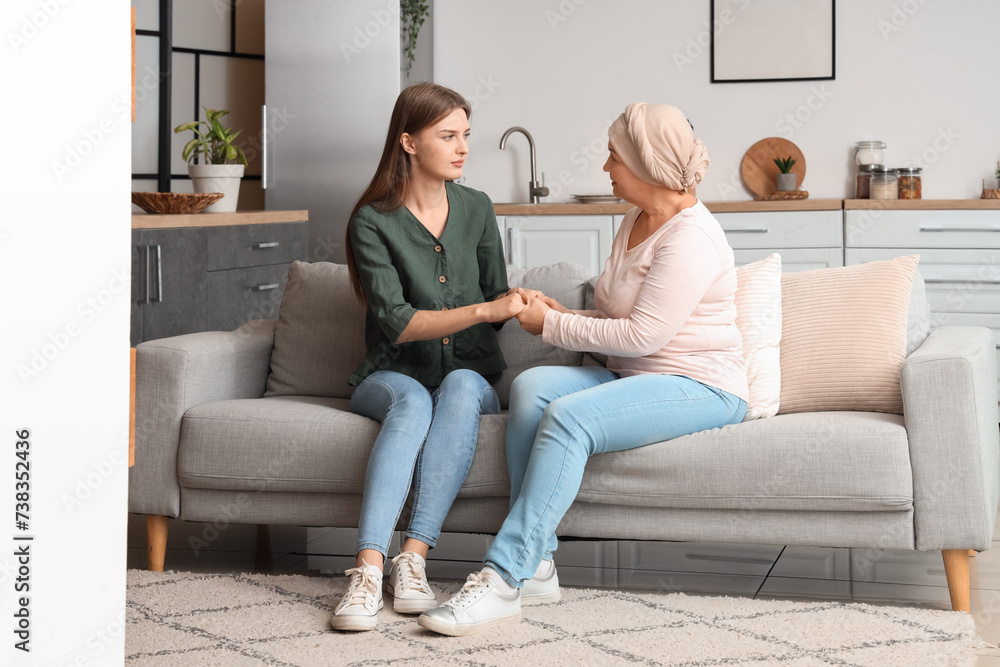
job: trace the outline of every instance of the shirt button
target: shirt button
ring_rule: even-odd
[[[443,247],[439,244],[434,246],[434,251],[438,253],[442,252]]]
[[[448,344],[450,340],[449,337],[445,337],[443,338],[442,339],[442,343],[446,345]]]
[[[439,283],[443,283],[442,284],[446,282],[446,277],[443,275],[442,275],[438,277]]]

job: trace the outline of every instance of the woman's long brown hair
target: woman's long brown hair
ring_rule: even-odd
[[[397,210],[402,204],[402,196],[410,176],[410,156],[402,149],[400,141],[404,133],[413,135],[443,118],[457,108],[463,109],[467,117],[471,117],[471,107],[463,97],[454,91],[436,84],[423,82],[405,88],[398,96],[393,110],[381,159],[373,179],[352,210],[346,231],[345,249],[352,287],[358,299],[364,301],[364,292],[358,276],[350,236],[350,225],[356,213],[366,205],[387,212]]]

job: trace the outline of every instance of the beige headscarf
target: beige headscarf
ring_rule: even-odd
[[[614,149],[628,168],[644,182],[686,192],[701,181],[709,163],[708,154],[701,140],[694,137],[693,131],[685,116],[678,108],[668,105],[651,105],[644,103],[635,103],[629,105],[609,129],[609,138]]]

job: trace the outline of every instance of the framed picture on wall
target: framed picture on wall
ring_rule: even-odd
[[[711,79],[712,83],[802,80],[831,80],[835,78],[835,0],[709,0],[711,7]]]

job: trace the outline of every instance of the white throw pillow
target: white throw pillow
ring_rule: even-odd
[[[738,284],[735,299],[737,313],[736,323],[743,339],[743,353],[749,384],[749,404],[744,421],[773,416],[778,412],[781,389],[780,356],[779,344],[781,339],[782,321],[781,278],[781,256],[775,252],[762,260],[736,268]]]

